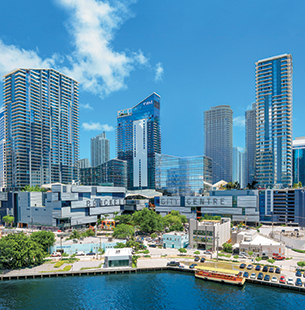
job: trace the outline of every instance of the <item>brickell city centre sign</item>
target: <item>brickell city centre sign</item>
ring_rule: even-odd
[[[232,197],[226,196],[218,196],[202,197],[186,196],[185,199],[185,206],[194,207],[232,207]]]
[[[91,199],[86,201],[86,207],[95,207],[112,206],[118,206],[126,204],[124,199]]]
[[[164,197],[160,197],[160,204],[158,205],[163,206],[178,206],[182,205],[180,203],[180,196],[162,196]]]

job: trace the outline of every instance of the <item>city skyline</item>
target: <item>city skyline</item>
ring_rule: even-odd
[[[93,1],[76,0],[73,5],[66,0],[38,1],[25,4],[18,0],[13,3],[4,2],[0,14],[0,74],[5,74],[17,67],[53,67],[74,78],[80,83],[80,158],[90,158],[90,138],[105,130],[111,143],[110,159],[115,157],[115,139],[116,111],[132,105],[139,99],[153,92],[160,94],[165,104],[162,110],[163,153],[179,156],[203,155],[202,112],[213,106],[225,104],[230,105],[233,111],[233,146],[245,147],[244,113],[255,99],[255,62],[260,59],[291,52],[294,60],[294,103],[293,138],[304,135],[300,117],[305,111],[302,103],[305,99],[303,90],[305,65],[303,58],[305,28],[302,13],[305,8],[303,3],[284,5],[285,1],[278,1],[247,3],[239,1],[234,5],[221,1],[217,3],[191,2],[186,6],[184,2],[176,2],[174,12],[170,1],[163,1],[159,4],[149,0],[117,5],[113,2]],[[264,5],[265,10],[257,11],[258,5]],[[35,19],[36,23],[31,24],[27,21]]]

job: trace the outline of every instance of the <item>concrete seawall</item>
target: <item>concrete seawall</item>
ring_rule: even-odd
[[[158,267],[136,268],[121,268],[98,269],[77,271],[59,272],[54,272],[37,274],[13,275],[0,275],[0,282],[12,280],[32,279],[49,278],[60,277],[89,276],[96,275],[119,274],[128,274],[144,272],[165,271],[170,271],[186,273],[194,274],[195,270],[194,269],[184,268],[169,267],[165,266],[166,267]],[[284,284],[278,283],[268,282],[255,279],[251,279],[247,278],[245,282],[251,283],[290,290],[297,291],[305,293],[305,287],[301,287]]]

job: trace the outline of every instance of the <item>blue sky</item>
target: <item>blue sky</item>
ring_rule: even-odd
[[[105,130],[111,145],[111,158],[115,158],[115,139],[116,111],[132,107],[154,91],[161,95],[162,153],[178,156],[190,156],[203,154],[203,112],[213,106],[227,104],[232,107],[234,120],[234,146],[244,147],[244,112],[255,100],[255,62],[264,58],[285,53],[292,53],[294,67],[293,84],[293,137],[305,135],[303,117],[305,110],[305,1],[270,0],[241,1],[171,0],[107,1],[89,0],[13,0],[1,1],[0,20],[0,76],[18,67],[52,67],[80,81],[80,156],[90,158],[90,138]]]

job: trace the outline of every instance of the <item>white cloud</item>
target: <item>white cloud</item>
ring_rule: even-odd
[[[0,40],[0,72],[1,76],[2,76],[17,68],[49,68],[53,66],[57,57],[56,53],[52,58],[48,58],[43,60],[39,57],[36,51],[31,50],[27,51],[16,46],[12,45],[8,45],[4,44],[2,40]]]
[[[59,4],[67,10],[70,16],[66,26],[72,38],[71,42],[74,48],[73,52],[69,55],[62,56],[55,53],[51,58],[43,59],[39,56],[39,49],[37,46],[36,51],[27,51],[17,46],[11,45],[6,45],[0,40],[0,74],[5,74],[18,67],[43,68],[54,68],[79,81],[83,89],[103,97],[115,91],[126,88],[125,80],[137,66],[150,68],[149,58],[145,56],[141,50],[134,52],[115,51],[112,45],[114,39],[115,33],[125,21],[133,16],[128,7],[134,0],[120,2],[114,0],[111,5],[108,1],[90,0],[56,0]],[[162,79],[163,69],[160,63],[156,66],[156,72],[155,81]]]
[[[84,109],[86,109],[93,110],[93,106],[92,108],[89,103],[85,104],[80,104],[80,107]]]
[[[238,117],[234,117],[233,120],[233,125],[239,127],[244,127],[245,125],[245,118],[242,116],[236,116]]]
[[[86,123],[86,122],[82,124],[82,128],[83,126],[84,130],[89,131],[99,130],[100,131],[113,131],[114,129],[114,127],[107,124],[101,124],[98,122],[94,122]]]
[[[155,75],[155,81],[157,82],[162,80],[163,76],[164,70],[161,63],[159,63],[161,62],[157,63],[155,70],[156,74]]]

